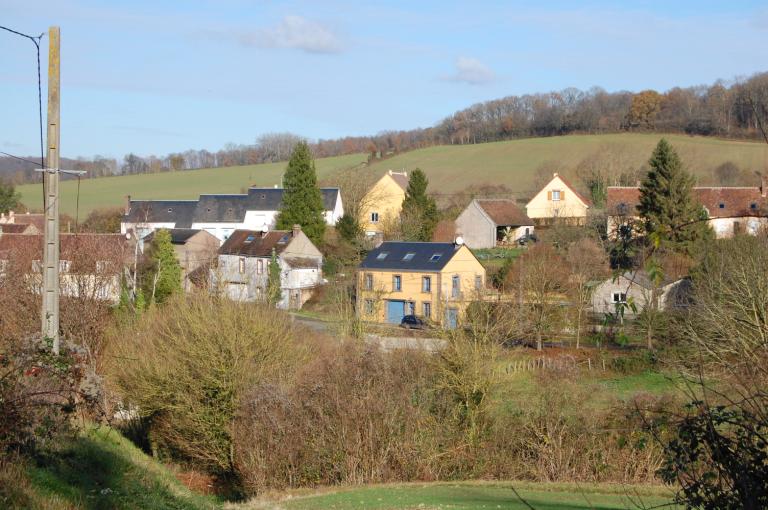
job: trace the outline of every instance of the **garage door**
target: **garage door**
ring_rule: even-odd
[[[399,300],[387,300],[387,322],[394,324],[400,324],[405,314],[405,301]]]

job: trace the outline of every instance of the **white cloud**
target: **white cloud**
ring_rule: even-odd
[[[241,44],[272,48],[298,49],[310,53],[338,53],[343,49],[338,37],[328,28],[318,23],[299,16],[289,15],[283,18],[279,24],[271,28],[262,29],[250,34],[241,35],[237,38]]]
[[[495,78],[495,74],[491,68],[474,58],[461,56],[456,59],[455,66],[455,73],[447,77],[445,80],[465,83],[473,85],[479,85],[492,82]]]

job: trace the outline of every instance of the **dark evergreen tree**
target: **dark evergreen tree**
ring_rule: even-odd
[[[358,241],[362,234],[362,230],[358,220],[353,215],[345,214],[339,220],[336,225],[336,228],[340,236],[345,240],[351,243],[354,243]]]
[[[181,291],[181,268],[176,256],[171,240],[171,234],[166,228],[155,231],[148,253],[149,266],[144,272],[144,286],[145,294],[149,296],[151,303],[163,303],[172,295]]]
[[[15,191],[13,184],[0,181],[0,213],[7,213],[11,210],[18,208],[20,197],[19,193]]]
[[[645,231],[655,243],[665,244],[674,249],[691,252],[695,242],[712,238],[712,232],[707,223],[705,210],[693,199],[692,192],[694,179],[684,168],[676,151],[665,139],[661,139],[654,150],[649,163],[651,168],[641,185],[638,210],[643,220]]]
[[[428,180],[425,174],[421,169],[417,168],[411,174],[402,207],[401,220],[403,224],[403,236],[405,240],[422,241],[431,241],[434,231],[439,219],[439,215],[435,200],[427,195]]]
[[[283,178],[284,190],[282,206],[276,221],[276,228],[280,230],[290,230],[294,224],[301,225],[303,231],[316,245],[322,241],[326,225],[324,217],[324,207],[322,195],[317,183],[315,164],[310,152],[308,144],[303,141],[297,144],[292,154]]]
[[[267,301],[272,306],[276,306],[282,298],[281,277],[281,269],[274,249],[273,248],[268,268]]]

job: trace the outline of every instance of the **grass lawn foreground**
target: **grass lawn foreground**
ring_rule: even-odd
[[[341,490],[316,494],[301,495],[282,500],[279,507],[288,510],[335,510],[358,509],[384,510],[407,509],[501,509],[512,510],[533,508],[539,510],[590,509],[608,510],[615,509],[648,508],[669,504],[672,499],[672,491],[663,487],[644,487],[613,485],[600,485],[552,484],[521,482],[461,482],[455,483],[406,484],[374,486]],[[672,505],[665,508],[676,508]]]

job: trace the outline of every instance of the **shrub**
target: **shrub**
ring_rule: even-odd
[[[296,341],[297,335],[289,315],[264,305],[245,304],[201,295],[191,297],[177,297],[162,307],[154,308],[142,315],[140,321],[123,325],[114,332],[109,345],[110,363],[108,369],[124,405],[136,407],[141,415],[148,419],[150,440],[156,453],[160,451],[180,460],[189,460],[223,478],[236,478],[235,459],[236,438],[235,423],[243,398],[265,380],[279,385],[303,358],[306,350]]]
[[[433,478],[431,464],[434,457],[433,436],[436,424],[430,412],[434,371],[427,355],[415,352],[384,353],[352,342],[336,348],[329,348],[301,370],[292,389],[266,383],[256,386],[249,396],[237,429],[238,438],[236,454],[247,492],[254,493],[269,487],[293,487],[309,485],[356,484]]]

